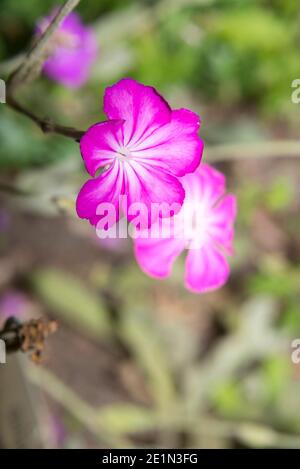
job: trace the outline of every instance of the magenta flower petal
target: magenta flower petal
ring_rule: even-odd
[[[115,207],[116,218],[111,220],[110,226],[119,220],[120,214],[120,204],[123,205],[120,196],[125,195],[124,187],[128,187],[127,195],[127,206],[132,208],[134,203],[143,204],[146,206],[163,201],[168,204],[174,206],[174,212],[178,212],[183,202],[185,193],[181,183],[173,176],[166,173],[162,173],[155,168],[149,168],[126,164],[124,168],[119,162],[114,162],[110,169],[109,169],[96,178],[86,182],[78,194],[76,207],[78,216],[82,218],[86,218],[90,220],[91,224],[96,225],[100,218],[96,215],[98,210],[110,203]],[[136,215],[135,211],[131,214],[124,209],[126,216],[130,220]],[[147,227],[151,222],[151,218],[147,218],[144,222]]]
[[[144,239],[140,238],[135,244],[135,255],[137,260],[143,271],[153,277],[162,278],[169,276],[176,258],[181,254],[185,247],[185,242],[181,239]]]
[[[233,194],[228,194],[222,198],[218,204],[214,207],[214,211],[211,219],[214,221],[211,224],[209,231],[210,235],[219,245],[223,246],[224,250],[229,254],[233,254],[233,249],[232,245],[234,237],[234,229],[232,221],[236,218],[237,210],[237,205],[236,198]]]
[[[98,220],[98,207],[101,203],[110,204],[115,208],[116,218],[115,223],[119,218],[119,194],[123,192],[124,179],[123,174],[123,167],[118,162],[114,162],[114,164],[106,171],[96,178],[87,181],[81,189],[77,197],[76,208],[78,217],[90,219],[92,224],[96,224]]]
[[[140,139],[150,134],[156,129],[170,121],[171,117],[171,110],[166,102],[156,91],[153,87],[146,86],[131,79],[122,79],[121,81],[106,89],[104,97],[104,111],[109,119],[125,119],[123,144],[125,147],[128,143],[135,144]]]
[[[217,289],[224,285],[227,282],[230,272],[228,263],[224,255],[215,247],[211,244],[208,244],[199,249],[191,249],[188,253],[186,260],[185,284],[188,289],[198,293],[202,293]]]
[[[172,173],[177,176],[182,176],[195,170],[200,163],[203,150],[203,143],[199,138],[197,133],[200,125],[200,120],[198,115],[186,109],[172,111],[170,122],[160,127],[150,135],[140,141],[132,153],[140,160],[145,161],[154,160],[158,166],[162,168],[167,168]]]
[[[158,168],[154,166],[140,163],[135,161],[130,164],[128,162],[125,166],[126,181],[128,200],[128,207],[137,202],[144,204],[148,207],[153,203],[159,203],[163,202],[169,205],[174,205],[175,212],[179,211],[183,203],[185,195],[185,192],[181,184],[177,178],[170,174],[162,171]]]
[[[80,141],[80,148],[84,163],[88,172],[93,177],[98,169],[114,162],[118,151],[118,141],[121,139],[123,130],[122,129],[124,121],[122,120],[111,120],[95,124],[89,128]]]
[[[50,78],[61,83],[65,86],[71,88],[76,88],[82,86],[87,80],[89,76],[91,67],[96,58],[98,49],[96,39],[93,30],[82,23],[80,16],[76,13],[72,11],[64,20],[54,35],[52,42],[52,52],[50,56],[46,61],[43,68],[44,73]],[[48,17],[41,20],[37,26],[37,35],[41,35],[53,18],[54,13]]]
[[[88,172],[93,177],[100,168],[114,167],[112,171],[107,171],[93,182],[86,183],[78,195],[77,212],[81,218],[88,218],[92,224],[97,224],[98,217],[96,211],[99,204],[112,202],[115,206],[122,195],[127,197],[129,206],[134,203],[143,203],[148,211],[146,223],[149,224],[151,211],[153,203],[177,204],[174,214],[178,212],[184,201],[185,194],[181,181],[178,177],[195,170],[200,162],[203,144],[197,134],[200,120],[197,115],[187,110],[172,111],[162,97],[151,87],[143,85],[131,79],[124,79],[106,90],[104,98],[104,109],[109,120],[92,126],[81,139],[80,145],[82,156]],[[131,221],[130,213],[125,208],[125,213]],[[151,218],[151,222],[156,218]]]
[[[234,223],[237,211],[235,196],[231,194],[225,195],[226,180],[224,176],[218,171],[206,164],[202,164],[193,174],[188,174],[181,179],[186,195],[184,203],[179,213],[172,218],[173,231],[169,234],[165,230],[163,235],[159,228],[167,226],[168,219],[159,220],[148,229],[144,236],[140,236],[135,239],[135,251],[136,259],[143,271],[153,276],[162,277],[169,275],[172,264],[177,256],[184,248],[189,250],[186,261],[185,286],[191,290],[200,293],[216,289],[225,284],[229,276],[229,267],[226,256],[233,254]],[[159,234],[158,239],[152,236],[153,232]]]
[[[186,190],[190,193],[189,197],[194,200],[200,200],[205,201],[207,205],[216,203],[219,198],[225,194],[226,188],[226,183],[225,176],[214,168],[207,164],[201,164],[202,171],[195,172],[195,177],[192,175],[188,175],[184,179],[184,183]]]

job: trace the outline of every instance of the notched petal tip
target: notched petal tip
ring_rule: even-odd
[[[180,108],[172,111],[173,116],[175,116],[178,120],[179,118],[181,122],[191,126],[192,130],[196,131],[200,128],[201,122],[200,116],[196,113],[188,109],[184,108]]]
[[[116,92],[120,92],[124,90],[128,91],[130,94],[134,95],[145,94],[143,93],[149,94],[148,93],[152,94],[160,100],[168,109],[171,113],[171,107],[162,95],[157,91],[155,87],[141,83],[136,80],[129,77],[126,77],[121,79],[117,82],[112,85],[107,87],[105,90],[103,101],[104,101],[104,111],[107,115],[107,110],[109,113],[109,107],[111,103],[109,102],[112,96]]]

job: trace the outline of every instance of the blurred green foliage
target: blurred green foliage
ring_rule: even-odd
[[[35,131],[31,134],[32,125],[21,117],[15,117],[12,119],[8,112],[3,111],[1,115],[0,135],[1,143],[1,147],[0,168],[14,169],[15,170],[26,168],[28,166],[43,166],[48,165],[62,158],[66,158],[74,152],[75,145],[72,142],[60,137],[46,139],[37,128],[33,130]]]
[[[258,106],[272,115],[283,112],[289,99],[291,81],[299,75],[300,60],[298,50],[299,31],[298,24],[298,15],[291,16],[287,11],[283,3],[276,8],[269,6],[254,6],[254,2],[248,6],[237,2],[237,6],[213,11],[200,19],[202,27],[205,32],[199,55],[200,59],[194,76],[195,84],[212,99],[226,105],[239,104],[243,102]]]
[[[66,273],[61,272],[53,269],[53,270],[40,271],[36,272],[32,279],[33,286],[45,304],[64,320],[71,323],[73,326],[78,328],[81,333],[86,333],[95,338],[105,338],[109,336],[110,328],[110,324],[108,315],[106,308],[101,299],[85,288],[79,280]]]
[[[299,16],[296,1],[239,0],[197,1],[135,1],[107,0],[102,2],[80,2],[79,10],[86,22],[92,23],[99,39],[100,51],[99,58],[90,81],[82,90],[71,93],[43,78],[36,84],[31,86],[24,97],[25,101],[39,113],[75,126],[87,127],[94,120],[101,120],[101,95],[105,86],[125,75],[130,75],[142,81],[158,87],[167,97],[176,94],[183,97],[183,104],[197,97],[197,103],[205,103],[223,113],[225,122],[228,109],[244,107],[272,121],[283,119],[295,125],[299,120],[297,109],[290,101],[291,83],[299,75],[300,65],[299,42]],[[37,1],[1,0],[2,19],[0,27],[0,60],[6,60],[24,50],[24,43],[29,45],[37,18],[47,14],[58,0]],[[24,119],[17,119],[10,110],[7,114],[0,109],[2,138],[9,141],[0,150],[1,166],[10,166],[20,160],[21,166],[42,161],[46,164],[56,158],[50,156],[52,143],[48,142],[49,154],[44,158],[44,151],[35,137],[38,133],[37,129],[30,132],[32,124],[26,123],[27,142],[32,148],[31,156],[19,151],[17,146]],[[213,140],[219,140],[218,134],[214,135],[208,122],[205,129]],[[54,143],[53,155],[60,159],[66,152],[56,148]],[[16,138],[16,146],[10,143]]]

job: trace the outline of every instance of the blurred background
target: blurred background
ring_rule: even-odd
[[[183,259],[178,260],[171,278],[162,282],[149,278],[140,271],[134,259],[130,240],[100,241],[90,225],[76,217],[73,201],[86,177],[77,143],[63,137],[43,134],[32,122],[0,104],[0,329],[7,317],[13,315],[24,321],[42,316],[59,320],[59,330],[47,342],[42,364],[37,366],[20,353],[9,358],[8,365],[0,365],[0,447],[99,448],[138,447],[203,448],[300,447],[300,366],[291,361],[291,341],[300,336],[300,244],[299,233],[300,183],[299,160],[291,156],[299,137],[300,107],[291,102],[292,81],[300,77],[300,9],[297,0],[101,0],[89,0],[77,8],[85,23],[92,25],[96,33],[100,51],[89,82],[78,90],[69,90],[42,76],[19,92],[20,100],[29,108],[62,124],[82,129],[102,119],[102,99],[104,88],[126,75],[156,87],[173,107],[187,107],[200,114],[202,121],[201,135],[206,144],[204,161],[213,163],[227,175],[229,190],[237,194],[239,210],[236,227],[235,254],[231,260],[232,272],[228,285],[215,292],[197,296],[183,288]],[[0,45],[0,77],[5,80],[30,42],[37,19],[48,14],[59,0],[1,0]]]

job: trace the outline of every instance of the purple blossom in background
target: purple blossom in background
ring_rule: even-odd
[[[10,222],[10,218],[7,212],[6,212],[2,210],[0,212],[0,232],[3,232],[7,230],[9,226]]]
[[[51,435],[55,448],[59,448],[63,446],[65,441],[67,437],[67,432],[64,424],[61,418],[57,415],[52,415],[51,418],[50,423]]]
[[[28,310],[28,301],[27,297],[23,294],[19,292],[13,290],[9,290],[3,294],[0,298],[0,318],[6,319],[11,316],[18,318],[23,318],[26,314]]]
[[[89,76],[91,67],[96,58],[98,49],[95,35],[92,29],[83,24],[80,17],[77,13],[72,12],[65,18],[57,31],[56,31],[52,40],[52,50],[49,57],[45,62],[43,70],[48,77],[60,83],[69,88],[77,88],[83,85],[87,80]],[[36,27],[37,35],[41,35],[49,25],[54,16],[55,12],[51,15],[41,20]]]

